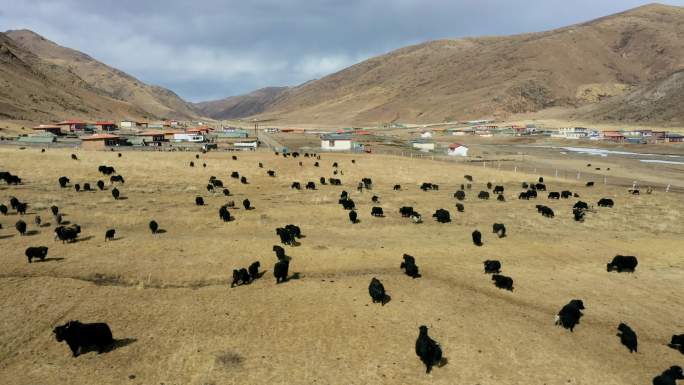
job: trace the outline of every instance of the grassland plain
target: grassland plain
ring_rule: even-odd
[[[556,201],[519,201],[520,182],[537,177],[458,164],[376,155],[323,154],[320,168],[313,167],[313,159],[276,157],[270,152],[239,154],[236,162],[227,153],[204,153],[198,161],[192,153],[141,153],[77,152],[80,161],[70,160],[70,151],[0,148],[0,168],[22,176],[24,185],[0,187],[0,200],[6,204],[11,195],[30,204],[24,219],[37,234],[20,237],[12,227],[19,216],[13,213],[0,218],[0,310],[0,376],[5,384],[476,384],[645,384],[667,367],[684,362],[684,356],[666,346],[672,333],[683,333],[684,231],[681,195],[661,193],[631,197],[621,188],[599,185],[591,189],[567,180],[545,178],[550,190],[570,189],[593,205],[601,196],[615,199],[615,208],[589,213],[584,223],[573,222],[570,208],[576,199]],[[112,352],[72,358],[65,344],[55,342],[51,328],[71,319],[109,323],[116,339],[128,339]],[[276,286],[272,273],[275,258],[270,248],[279,242],[273,229],[289,223],[298,224],[305,235],[299,247],[285,247],[292,260],[289,272],[300,277]],[[125,199],[114,201],[109,191],[76,193],[73,188],[60,189],[56,178],[66,174],[74,184],[104,179],[96,169],[101,164],[113,165],[127,180],[119,189]],[[449,363],[427,375],[413,348],[420,324],[429,325],[431,336],[440,342]],[[78,243],[54,242],[49,207],[54,204],[83,230]],[[574,333],[554,326],[554,314],[573,297],[583,299],[587,309]],[[504,273],[515,280],[514,292],[497,290],[482,270],[483,259],[501,259]],[[259,259],[266,274],[251,285],[229,288],[232,268],[245,267]],[[616,254],[638,255],[640,264],[635,274],[606,273],[605,264]],[[618,323],[626,322],[639,334],[639,353],[630,354],[615,335]],[[366,287],[372,277],[380,278],[393,300],[383,307],[370,301]],[[256,210],[232,209],[236,221],[220,223],[217,209],[231,199],[239,203],[248,197]],[[468,173],[476,179],[465,200],[465,213],[455,213],[453,193]],[[359,210],[360,223],[352,226],[337,200],[342,189],[349,191]],[[487,181],[505,185],[507,202],[475,200]],[[423,277],[414,280],[402,274],[399,265],[403,252],[415,256]],[[50,246],[49,262],[28,264],[24,255],[26,246]],[[208,193],[205,187],[211,175],[223,180],[234,196]],[[343,186],[318,185],[319,176],[332,177],[332,162],[339,162]],[[427,220],[417,226],[397,213],[400,206],[411,205]],[[439,225],[429,217],[438,207],[451,210],[453,223]],[[378,195],[387,217],[371,218],[371,195]],[[492,222],[505,222],[509,236],[500,240],[490,233]],[[291,182],[316,181],[317,191],[290,190]],[[363,177],[373,178],[374,191],[357,192],[354,185]],[[539,202],[554,208],[556,218],[543,218],[534,208]],[[476,228],[484,233],[484,247],[474,247],[469,236]],[[146,225],[154,218],[166,232],[152,236]],[[438,183],[440,191],[422,192],[417,186],[422,182]],[[104,243],[104,231],[116,227],[116,241]],[[235,170],[250,180],[246,186],[228,176]],[[38,228],[32,222],[36,213],[51,225]],[[194,206],[194,196],[204,196],[205,206]],[[268,168],[276,171],[276,178],[266,176]],[[402,191],[391,190],[396,183],[403,185]]]

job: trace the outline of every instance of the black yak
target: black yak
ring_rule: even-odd
[[[442,351],[439,344],[428,336],[428,327],[423,325],[419,327],[419,335],[416,341],[415,350],[417,355],[426,366],[426,373],[430,373],[433,365],[439,365],[442,361]]]
[[[379,302],[384,306],[385,302],[386,304],[387,297],[384,286],[377,278],[373,277],[369,285],[368,290],[374,304]]]
[[[114,341],[111,330],[106,323],[95,323],[85,324],[78,321],[70,321],[65,324],[54,328],[53,332],[57,341],[60,342],[65,341],[71,350],[74,358],[84,352],[86,348],[95,348],[100,353],[107,351],[112,345]]]

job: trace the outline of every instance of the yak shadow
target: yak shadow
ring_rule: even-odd
[[[44,227],[50,227],[51,225],[51,223],[49,222],[43,222],[45,223],[41,223],[41,225],[37,226],[41,228]]]
[[[383,306],[391,302],[392,298],[389,294],[385,294],[385,295],[381,302],[382,306]]]
[[[40,232],[36,230],[32,230],[25,232],[24,236],[31,236],[39,234]]]
[[[265,271],[261,271],[257,273],[256,279],[262,278],[267,271],[268,270],[263,270]]]
[[[56,262],[64,260],[66,258],[60,257],[47,257],[49,258],[44,258],[46,259],[35,261],[38,262],[42,262],[40,263],[54,261]]]
[[[5,239],[14,237],[14,234],[10,234],[6,235],[0,235],[0,239]]]
[[[129,198],[125,196],[120,196],[120,197],[115,200],[128,200]]]
[[[78,238],[74,239],[72,243],[75,243],[84,242],[94,238],[94,236],[93,235],[89,235],[89,236],[81,238]]]
[[[681,353],[684,354],[684,345],[682,345],[668,344],[667,346],[675,350],[677,350]]]
[[[442,367],[448,364],[448,358],[444,357],[443,356],[439,363],[438,362],[436,366],[439,368],[443,368]]]
[[[103,351],[99,352],[96,346],[92,346],[82,347],[79,355],[85,354],[89,352],[108,353],[115,350],[129,345],[137,341],[137,339],[133,338],[126,338],[122,339],[115,339],[110,345],[106,347]]]
[[[167,230],[163,229],[158,229],[155,234],[162,234],[167,233]]]
[[[287,278],[288,282],[290,280],[299,280],[301,278],[301,274],[300,272],[296,272]]]
[[[69,225],[72,223],[69,221],[62,221],[62,222],[57,225],[59,225],[64,226]]]

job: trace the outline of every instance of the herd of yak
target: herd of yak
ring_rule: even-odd
[[[100,352],[106,351],[114,342],[109,326],[104,323],[82,323],[78,321],[71,321],[52,330],[56,339],[67,343],[75,357],[90,347]],[[446,363],[439,343],[429,337],[427,326],[420,326],[414,350],[429,374],[433,366],[440,366]],[[582,299],[573,299],[561,308],[555,318],[556,324],[572,331],[579,324],[585,308]],[[64,225],[58,206],[52,206],[51,211],[56,223],[54,238],[66,243],[76,241],[82,229],[76,224]],[[501,274],[502,264],[497,260],[485,260],[483,273],[490,274],[495,287],[513,292],[513,278]],[[260,270],[260,262],[256,261],[247,268],[234,269],[231,287],[248,284],[264,275]],[[273,250],[277,259],[273,269],[277,284],[288,280],[290,259],[282,246],[274,245]],[[303,235],[299,226],[289,224],[274,230],[283,245],[296,246]],[[637,257],[617,255],[607,265],[607,271],[634,272],[638,263]],[[619,323],[617,330],[621,343],[631,352],[637,352],[637,334],[625,323]],[[653,385],[675,385],[676,379],[684,379],[684,374],[680,366],[672,366],[653,379]],[[525,200],[536,199],[539,192],[548,190],[541,176],[536,183],[522,182],[523,191],[518,195],[518,199]],[[385,304],[390,300],[381,281],[373,276],[369,285],[368,290],[373,303]],[[347,191],[342,191],[338,202],[348,213],[351,224],[359,223],[355,204]],[[421,278],[415,257],[405,254],[399,268],[412,279]],[[452,196],[457,199],[456,208],[458,212],[464,212],[464,205],[460,202],[466,199],[466,191],[472,189],[473,176],[464,175],[466,182]],[[487,190],[479,191],[477,199],[488,200],[491,194],[496,195],[498,201],[505,201],[504,186],[487,184]],[[45,260],[48,253],[48,246],[31,246],[26,249],[25,254],[30,264],[35,259]],[[110,184],[125,184],[125,179],[110,166],[102,165],[97,169],[102,175],[109,176]],[[586,202],[578,201],[573,206],[572,214],[575,221],[583,221],[586,212],[592,209]],[[399,209],[399,214],[417,224],[422,223],[422,216],[411,207],[405,205]],[[232,200],[219,208],[219,219],[225,222],[236,220],[229,211],[236,206]],[[220,188],[226,197],[232,195],[222,182],[212,175],[206,187],[211,192]],[[546,197],[551,200],[579,198],[579,194],[567,191],[550,191]],[[12,210],[21,216],[25,215],[28,204],[12,196],[9,203]],[[8,172],[0,171],[0,180],[9,185],[18,185],[23,182],[21,178]],[[684,354],[684,334],[673,335],[669,346]],[[432,216],[439,223],[452,222],[449,210],[439,209]],[[491,230],[500,238],[506,237],[506,226],[501,223],[494,223]],[[541,204],[536,206],[537,211],[545,217],[552,219],[555,215],[551,208]],[[374,189],[372,179],[365,177],[357,185],[358,191]],[[27,223],[19,219],[14,226],[21,236],[27,233]],[[320,177],[319,184],[342,185],[341,179]],[[419,186],[422,191],[439,191],[439,185],[426,182]],[[478,246],[483,246],[481,231],[475,230],[472,234],[472,242]],[[76,184],[72,187],[77,191],[93,191],[90,183]],[[597,202],[598,207],[614,207],[613,199],[603,198]],[[381,206],[373,206],[370,214],[375,217],[385,217]],[[57,181],[61,188],[68,188],[71,182],[67,176],[61,176]],[[154,234],[159,233],[159,224],[152,219],[149,223],[149,230]],[[116,229],[108,229],[105,233],[105,241],[113,241]],[[230,178],[239,179],[242,184],[248,184],[247,178],[234,171]],[[320,155],[304,153],[304,157],[315,159],[314,167],[319,167]],[[114,187],[110,191],[113,199],[120,199],[119,189]],[[99,179],[95,184],[99,190],[106,190],[105,182]],[[316,190],[316,182],[310,181],[305,184],[307,190]],[[9,211],[8,207],[0,203],[0,214],[7,215]],[[242,203],[246,210],[255,209],[246,198]],[[195,199],[195,205],[204,206],[204,199],[198,195]],[[343,174],[336,162],[333,163],[334,175]],[[301,189],[301,183],[295,180],[291,185],[291,189]],[[41,218],[37,214],[34,219],[36,226],[41,227]],[[281,156],[297,158],[300,154],[295,152]],[[379,204],[379,196],[372,195],[372,203]],[[265,173],[270,177],[276,177],[275,171],[269,170]],[[402,191],[401,185],[393,185],[393,191]],[[631,189],[629,193],[638,194],[638,190]],[[594,186],[592,182],[587,182],[586,187]],[[72,153],[72,159],[79,160]],[[190,167],[194,167],[194,162],[190,162]]]

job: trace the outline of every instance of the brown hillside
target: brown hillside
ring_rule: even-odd
[[[263,112],[271,105],[289,88],[287,87],[267,87],[255,91],[248,94],[230,97],[215,101],[203,102],[195,104],[195,108],[202,114],[217,119],[232,119],[245,117],[255,115]]]
[[[113,99],[92,87],[70,70],[42,60],[32,53],[17,46],[14,41],[4,34],[0,32],[0,119],[32,121],[46,121],[70,118],[97,119],[106,119],[120,117],[145,118],[147,113],[125,102]]]
[[[196,118],[197,114],[190,105],[173,92],[164,88],[147,84],[121,71],[106,65],[81,52],[61,46],[29,30],[15,30],[6,32],[19,46],[33,53],[48,62],[68,69],[76,74],[92,86],[105,92],[113,98],[126,101],[146,111],[151,115],[159,117],[182,119]]]
[[[404,48],[363,62],[326,77],[287,91],[259,117],[276,117],[284,121],[349,122],[371,123],[393,121],[431,122],[458,119],[489,117],[503,117],[515,113],[532,112],[555,106],[574,107],[589,103],[583,94],[587,87],[604,87],[614,90],[624,90],[663,78],[684,67],[684,8],[660,5],[649,5],[586,23],[550,31],[503,37],[489,37],[434,41]]]
[[[597,105],[587,106],[572,116],[579,118],[589,118],[595,120],[637,122],[679,123],[684,122],[684,71],[679,71],[663,79],[635,90],[625,95],[612,98]]]

